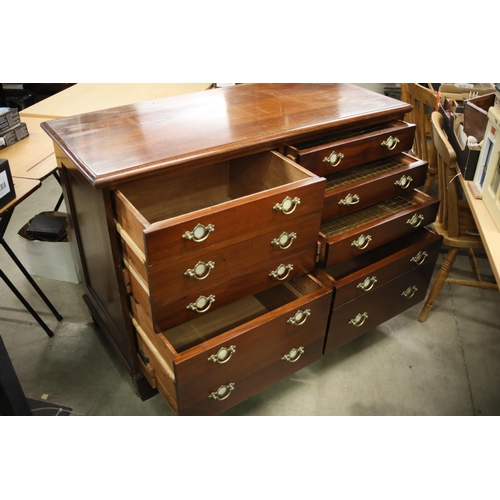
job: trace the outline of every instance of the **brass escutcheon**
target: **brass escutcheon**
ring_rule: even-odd
[[[271,242],[271,245],[277,246],[281,249],[289,249],[292,244],[294,240],[297,236],[295,232],[287,233],[288,232],[283,232],[278,238],[274,238]]]
[[[365,312],[361,313],[358,313],[355,318],[352,318],[349,322],[349,324],[358,327],[362,326],[368,317],[368,314]]]
[[[198,280],[202,280],[208,277],[211,271],[215,266],[214,262],[210,261],[206,263],[199,261],[194,267],[193,269],[189,269],[185,271],[184,275],[189,277],[193,277]]]
[[[292,363],[296,362],[301,356],[305,351],[303,346],[301,346],[297,348],[292,348],[290,352],[282,357],[282,360]]]
[[[359,288],[364,291],[370,291],[373,287],[376,282],[377,282],[377,278],[374,276],[370,278],[366,277],[364,281],[360,282],[357,286],[357,288]]]
[[[225,347],[221,347],[217,353],[211,355],[208,359],[208,361],[212,361],[215,363],[223,364],[228,362],[236,351],[235,345],[231,345],[229,348]]]
[[[329,163],[331,167],[335,167],[339,165],[341,161],[344,157],[344,154],[335,152],[336,151],[332,151],[329,156],[325,157],[322,162]]]
[[[212,304],[215,300],[215,296],[213,295],[209,295],[208,297],[201,295],[194,303],[190,303],[186,308],[190,310],[197,311],[195,312],[202,313],[208,311]]]
[[[395,137],[389,136],[386,140],[381,143],[381,146],[385,147],[389,150],[394,150],[397,145],[400,141],[397,137]]]
[[[428,253],[425,251],[419,251],[415,256],[410,259],[410,261],[415,263],[418,265],[419,265],[423,264],[428,256]]]
[[[193,231],[186,231],[182,236],[182,238],[196,242],[201,242],[207,239],[210,234],[215,230],[214,224],[208,224],[206,227],[202,224],[197,224]]]
[[[277,211],[281,211],[283,214],[287,215],[293,213],[299,204],[301,203],[300,198],[296,197],[292,199],[292,198],[288,196],[280,203],[278,203],[274,205],[273,210]]]
[[[395,182],[394,185],[403,189],[407,189],[411,184],[411,183],[413,180],[414,179],[410,176],[403,175],[400,179]]]
[[[291,264],[286,265],[282,264],[280,264],[276,270],[271,272],[269,276],[278,280],[285,280],[293,269],[293,265]]]
[[[406,297],[404,298],[409,299],[413,297],[418,290],[417,286],[413,285],[414,286],[409,286],[406,290],[401,293],[401,296]]]
[[[287,323],[297,326],[303,325],[311,314],[311,313],[310,309],[301,310],[299,309],[295,314],[294,316],[290,317],[287,321]]]
[[[359,203],[360,200],[359,195],[355,194],[353,196],[350,192],[346,197],[338,202],[339,205],[343,205],[348,206],[353,205]]]
[[[370,235],[366,235],[366,236],[362,234],[355,240],[351,243],[351,246],[355,247],[360,250],[366,249],[372,238]]]
[[[222,401],[228,398],[234,389],[234,383],[230,383],[227,385],[221,385],[217,390],[213,392],[209,395],[209,399],[214,399],[220,401]]]
[[[406,223],[414,228],[416,228],[420,226],[424,219],[424,216],[421,214],[414,214],[412,218],[407,220]]]

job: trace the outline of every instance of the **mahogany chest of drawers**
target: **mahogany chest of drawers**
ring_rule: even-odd
[[[424,298],[441,240],[423,227],[433,222],[437,202],[415,189],[424,182],[427,164],[404,153],[411,148],[415,128],[401,120],[411,108],[407,104],[352,85],[336,84],[248,84],[174,97],[51,121],[41,125],[54,141],[71,226],[74,231],[84,272],[85,300],[95,320],[126,365],[143,400],[158,390],[177,415],[215,415],[310,363]]]

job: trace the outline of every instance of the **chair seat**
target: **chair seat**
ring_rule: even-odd
[[[433,224],[435,231],[443,237],[443,245],[459,248],[464,248],[483,249],[484,247],[481,239],[479,235],[473,234],[461,234],[457,237],[451,236],[449,235],[447,230],[443,228],[442,224],[437,220]]]

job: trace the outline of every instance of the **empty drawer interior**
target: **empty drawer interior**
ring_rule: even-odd
[[[302,170],[278,153],[271,151],[248,156],[193,169],[181,169],[164,177],[157,177],[120,186],[120,191],[148,222],[152,223],[258,193],[289,184],[309,177],[308,173]]]

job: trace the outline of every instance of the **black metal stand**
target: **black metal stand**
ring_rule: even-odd
[[[14,208],[12,208],[5,213],[0,220],[0,243],[23,274],[54,315],[58,321],[61,321],[63,318],[49,300],[31,276],[5,241],[4,236],[8,225],[12,216]],[[3,272],[0,270],[0,276],[18,298],[47,333],[51,337],[53,336],[53,332],[48,328],[38,315],[14,286]]]

